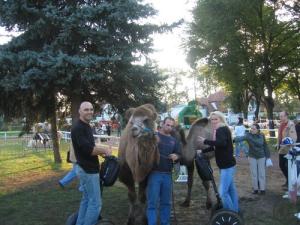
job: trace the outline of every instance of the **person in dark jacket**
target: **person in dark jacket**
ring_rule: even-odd
[[[105,148],[95,145],[92,129],[90,123],[93,117],[93,105],[89,102],[82,102],[79,109],[79,120],[73,124],[71,131],[71,138],[73,146],[76,159],[76,163],[75,167],[76,173],[79,178],[80,182],[80,187],[82,190],[82,198],[80,204],[76,225],[94,225],[97,223],[100,213],[102,205],[100,191],[99,168],[99,164],[98,155],[106,156],[111,154],[112,151],[111,148]]]
[[[210,146],[208,148],[196,151],[199,153],[204,152],[215,151],[215,155],[216,163],[220,170],[220,176],[219,193],[222,200],[223,206],[225,209],[229,209],[239,213],[238,195],[234,180],[236,169],[236,163],[235,159],[233,155],[233,144],[232,139],[231,132],[228,126],[227,126],[224,114],[218,111],[210,113],[210,118],[213,130],[213,136],[212,140],[205,139],[204,137],[199,136],[198,139],[200,145],[204,144]]]
[[[249,146],[249,157],[248,157],[250,168],[251,176],[252,178],[253,194],[258,194],[259,189],[260,190],[260,194],[265,194],[266,182],[265,168],[266,164],[266,159],[271,157],[270,156],[270,152],[267,145],[264,134],[260,133],[260,128],[258,124],[253,124],[250,129],[250,133],[248,133],[244,136],[238,137],[235,138],[235,140],[243,141],[247,141],[247,142]]]

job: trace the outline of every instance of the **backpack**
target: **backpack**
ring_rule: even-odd
[[[119,173],[120,167],[117,157],[113,156],[107,156],[104,161],[101,165],[100,170],[100,181],[102,186],[112,186],[115,182],[118,177]]]

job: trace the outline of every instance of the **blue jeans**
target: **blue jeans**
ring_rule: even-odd
[[[236,150],[235,148],[236,156],[239,157],[240,155],[240,151],[243,150],[243,151],[246,157],[247,155],[248,157],[248,147],[244,141],[236,141],[235,144]]]
[[[102,201],[101,199],[100,192],[99,173],[93,174],[89,174],[84,171],[77,163],[76,166],[76,174],[78,175],[80,182],[80,186],[82,189],[82,197],[78,214],[76,225],[94,225],[97,223],[100,213],[102,205]]]
[[[72,182],[77,176],[75,168],[75,164],[73,164],[73,168],[58,182],[63,186],[65,186]]]
[[[234,181],[235,170],[236,170],[234,165],[233,167],[225,169],[221,169],[220,172],[220,183],[219,190],[220,196],[222,200],[223,206],[225,209],[229,209],[234,211],[237,212],[239,211],[238,200],[238,196],[236,188]]]
[[[147,213],[148,225],[157,225],[157,215],[158,207],[159,205],[160,219],[160,225],[170,225],[171,200],[171,196],[172,180],[171,174],[169,173],[152,172],[149,176],[148,180],[147,189]]]

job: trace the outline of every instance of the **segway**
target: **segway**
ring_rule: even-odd
[[[195,162],[198,174],[203,181],[211,181],[213,185],[213,190],[214,190],[217,201],[216,205],[213,207],[211,216],[209,224],[212,225],[244,225],[243,221],[239,215],[235,212],[231,210],[225,209],[223,207],[222,201],[220,196],[214,179],[213,172],[213,171],[208,161],[203,155],[204,154],[197,154],[195,158]]]
[[[118,161],[118,159],[114,156],[106,156],[104,161],[101,165],[100,172],[99,170],[100,182],[100,190],[102,196],[103,186],[107,187],[112,186],[115,182],[118,176],[120,168]],[[74,212],[76,213],[73,213],[67,218],[66,225],[76,225],[76,223],[78,216],[78,212]],[[100,214],[98,220],[98,222],[94,225],[115,225],[113,222],[102,218]]]

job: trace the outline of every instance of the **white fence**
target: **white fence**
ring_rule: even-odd
[[[278,129],[260,129],[261,132],[265,134],[266,138],[275,139],[277,139],[278,135]],[[271,137],[269,132],[271,131],[275,132],[275,136]]]
[[[118,143],[119,141],[119,137],[114,136],[102,135],[94,135],[95,139],[96,142],[98,143],[110,141],[113,143]],[[0,132],[0,140],[4,140],[5,142],[9,139],[14,139],[20,137],[18,136],[19,132],[17,131],[7,131],[5,132]],[[276,139],[278,136],[278,129],[261,129],[261,133],[262,131],[266,136],[266,138]],[[64,140],[69,141],[71,140],[71,136],[70,132],[64,131],[59,131],[61,139]],[[274,137],[270,137],[269,133],[270,131],[274,131],[275,132],[275,136]],[[26,136],[30,136],[30,134],[26,134]]]
[[[6,142],[8,139],[12,139],[20,137],[17,135],[21,132],[17,131],[6,131],[4,132],[0,132],[0,139],[4,139]]]
[[[114,147],[117,147],[119,144],[120,137],[104,135],[93,135],[95,139],[95,142],[99,144],[104,144],[104,145],[109,143],[110,144]],[[61,134],[61,139],[66,141],[70,141],[71,139],[71,132],[61,131],[58,132]]]

